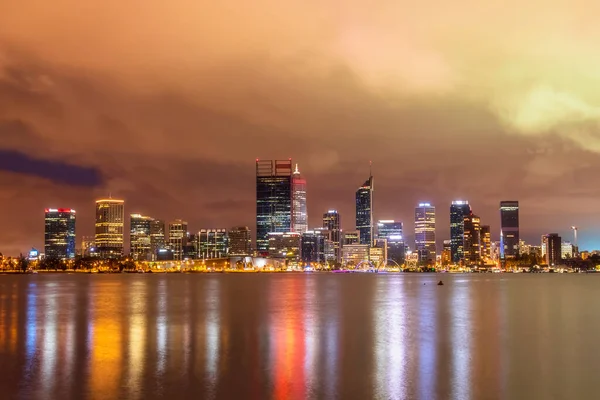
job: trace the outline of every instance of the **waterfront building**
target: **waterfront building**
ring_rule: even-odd
[[[343,242],[342,247],[344,246],[356,244],[360,244],[360,235],[359,231],[355,230],[353,231],[344,231],[342,232]]]
[[[169,247],[173,252],[173,259],[179,261],[183,260],[183,250],[187,243],[188,231],[188,226],[187,222],[180,219],[177,219],[169,224]]]
[[[94,236],[84,236],[82,237],[81,246],[81,255],[84,257],[90,257],[93,255],[94,251],[95,244],[94,241]]]
[[[307,203],[307,190],[306,179],[299,173],[298,166],[296,163],[295,169],[292,175],[292,231],[295,232],[302,233],[308,230]]]
[[[545,236],[546,251],[545,260],[547,265],[552,267],[561,264],[561,247],[562,241],[560,236],[556,233],[551,233],[546,235]]]
[[[200,258],[200,235],[188,232],[185,246],[183,248],[183,260],[192,260]]]
[[[470,215],[464,217],[463,226],[463,260],[467,265],[480,263],[481,259],[481,241],[480,218],[472,213],[468,214]]]
[[[387,261],[390,266],[400,266],[404,263],[405,253],[405,245],[403,235],[403,226],[402,222],[391,220],[379,220],[377,224],[377,239],[386,239],[387,249]]]
[[[435,207],[428,203],[420,203],[415,209],[415,250],[418,255],[419,264],[434,264],[436,259],[435,219]]]
[[[256,200],[257,204],[256,221],[256,234],[257,250],[264,254],[269,252],[269,233],[283,233],[292,231],[292,160],[260,160],[256,159]]]
[[[324,231],[317,230],[313,231],[307,231],[302,234],[301,245],[302,249],[301,254],[302,260],[306,263],[320,263],[324,264],[326,261],[326,246],[327,236],[329,236],[329,231]]]
[[[374,266],[378,267],[382,267],[386,265],[388,260],[387,247],[387,239],[383,238],[378,238],[374,240],[373,246],[369,247],[369,260]]]
[[[450,227],[452,263],[459,263],[463,258],[463,243],[464,221],[464,217],[469,215],[471,212],[471,208],[468,202],[469,201],[457,200],[452,202],[450,209]]]
[[[341,226],[341,220],[340,215],[337,210],[329,210],[328,212],[323,214],[323,228],[329,230],[329,239],[333,248],[333,257],[335,262],[341,262],[342,233]]]
[[[95,243],[95,248],[99,257],[104,258],[119,258],[123,256],[124,252],[124,200],[108,198],[96,201]]]
[[[519,253],[519,205],[518,201],[501,201],[500,204],[501,229],[500,236],[501,246],[500,244],[501,259],[517,257]]]
[[[301,234],[296,232],[268,232],[269,253],[269,257],[278,258],[285,258],[289,261],[299,261],[301,250]]]
[[[342,251],[342,264],[346,266],[358,266],[361,262],[369,260],[369,245],[363,244],[349,244],[343,246]]]
[[[574,249],[575,251],[573,244],[570,242],[566,241],[561,243],[561,259],[569,259],[574,257]]]
[[[45,256],[60,259],[71,259],[75,258],[75,242],[76,238],[75,234],[76,224],[76,211],[72,209],[60,208],[49,208],[45,210],[45,241],[44,246]]]
[[[360,188],[356,192],[356,228],[359,232],[359,240],[360,244],[371,246],[374,238],[373,231],[373,193],[374,189],[373,184],[373,178],[371,175]]]
[[[202,229],[199,233],[199,257],[203,259],[222,258],[227,256],[228,252],[228,239],[226,229]]]
[[[166,247],[166,243],[165,239],[166,235],[165,230],[165,221],[156,219],[151,221],[150,222],[150,239],[151,257],[152,261],[157,260],[157,256],[159,249],[163,249]]]
[[[251,246],[252,242],[250,229],[245,226],[231,228],[228,234],[229,244],[229,255],[234,256],[248,256],[252,254],[252,250]]]
[[[139,261],[152,261],[151,235],[151,225],[153,218],[139,214],[130,214],[130,253],[134,260]]]
[[[444,265],[448,265],[452,264],[451,251],[451,240],[444,240],[443,243],[443,248],[441,258],[441,264]]]
[[[491,230],[489,225],[482,225],[480,228],[481,252],[481,256],[484,260],[488,261],[492,259],[492,249],[491,234]]]

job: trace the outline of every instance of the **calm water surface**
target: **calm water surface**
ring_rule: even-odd
[[[40,274],[0,277],[0,386],[2,399],[309,399],[590,399],[600,397],[600,275],[537,275],[317,274],[124,274],[114,275]],[[434,284],[441,278],[447,283],[440,288]]]

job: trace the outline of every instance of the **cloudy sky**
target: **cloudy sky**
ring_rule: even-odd
[[[43,246],[43,211],[45,207],[72,207],[78,211],[78,236],[93,234],[94,200],[108,194],[126,199],[126,213],[139,212],[164,219],[185,218],[192,229],[246,225],[254,228],[254,159],[292,157],[308,180],[309,225],[318,225],[324,210],[338,208],[345,229],[354,229],[354,191],[367,178],[370,159],[375,177],[375,219],[401,219],[411,242],[415,204],[426,199],[438,207],[438,240],[448,238],[449,202],[465,198],[498,237],[500,200],[520,200],[522,237],[538,244],[540,235],[552,231],[570,239],[570,225],[579,225],[582,248],[600,248],[600,129],[600,23],[600,2],[589,0],[490,0],[486,1],[330,0],[279,1],[116,0],[94,1],[66,0],[7,0],[0,3],[0,252],[12,254]]]

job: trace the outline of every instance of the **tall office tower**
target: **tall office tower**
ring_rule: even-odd
[[[202,229],[199,233],[199,257],[203,259],[223,258],[227,256],[228,248],[228,242],[227,231],[224,229]]]
[[[420,263],[430,264],[434,264],[436,260],[435,218],[435,207],[428,203],[420,203],[415,209],[415,250],[418,255],[418,259]]]
[[[281,233],[290,232],[292,228],[292,160],[260,160],[256,159],[256,197],[257,205],[256,220],[257,250],[262,253],[267,253],[269,250],[269,243],[268,234],[272,232],[279,232]]]
[[[379,220],[377,224],[377,239],[385,239],[387,242],[387,258],[392,261],[388,265],[392,266],[401,265],[404,263],[405,253],[405,245],[403,237],[403,227],[402,222],[397,222],[393,220]]]
[[[157,259],[157,255],[159,250],[165,248],[165,224],[163,220],[152,220],[150,223],[150,236],[151,258],[153,261]]]
[[[443,243],[443,248],[441,260],[442,265],[448,265],[452,263],[451,258],[451,240],[444,240]]]
[[[296,163],[296,168],[292,175],[292,231],[302,233],[308,230],[307,207],[307,202],[306,179],[302,177],[298,169],[298,165]]]
[[[468,201],[457,200],[459,201],[453,201],[450,208],[450,225],[451,247],[451,251],[452,263],[459,263],[463,257],[463,241],[464,221],[464,217],[469,215],[472,212]]]
[[[134,260],[139,261],[148,261],[152,260],[151,235],[151,225],[153,218],[139,214],[130,214],[130,252]]]
[[[123,256],[124,252],[124,200],[119,200],[110,198],[96,201],[95,245],[96,251],[101,258],[119,258]]]
[[[544,241],[546,245],[545,261],[548,266],[555,266],[560,264],[561,260],[561,247],[562,241],[560,236],[556,233],[551,233],[546,235],[545,236]]]
[[[359,244],[360,240],[360,235],[359,231],[355,230],[353,231],[344,231],[343,230],[342,235],[343,242],[341,247],[349,245]]]
[[[301,244],[301,257],[304,262],[309,263],[320,263],[324,264],[326,261],[326,246],[327,236],[329,235],[328,231],[322,231],[316,230],[314,231],[307,231],[302,233]]]
[[[328,212],[323,214],[323,227],[329,231],[329,239],[333,247],[335,262],[341,262],[342,233],[341,228],[341,220],[340,215],[337,210],[329,210]]]
[[[76,217],[76,211],[72,209],[67,209],[61,208],[59,209],[45,209],[45,253],[46,257],[51,257],[61,259],[71,259],[75,257],[75,239]]]
[[[373,193],[374,189],[373,184],[373,178],[371,175],[360,188],[356,192],[356,228],[359,232],[360,238],[360,244],[371,246],[374,238],[373,231],[374,224],[373,223]]]
[[[297,261],[300,259],[301,247],[301,234],[294,232],[289,232],[285,233],[279,232],[271,232],[268,234],[269,250],[269,257],[276,257],[285,258],[290,261]]]
[[[492,260],[492,252],[491,231],[489,225],[483,225],[480,227],[481,249],[481,256],[486,260]]]
[[[471,264],[478,263],[481,259],[481,233],[480,218],[472,213],[464,217],[463,226],[463,258],[466,263]]]
[[[519,205],[518,201],[501,201],[500,204],[501,226],[500,240],[501,240],[500,250],[502,259],[511,258],[518,256],[519,242]]]
[[[229,230],[228,236],[229,240],[229,255],[236,256],[248,256],[252,254],[251,243],[251,233],[249,228],[244,226],[236,227]]]
[[[183,260],[183,250],[187,243],[187,233],[188,227],[186,222],[180,219],[177,219],[169,224],[169,244],[170,248],[173,252],[174,260]]]
[[[196,259],[200,258],[199,251],[200,253],[200,234],[193,234],[188,233],[186,241],[187,243],[183,248],[183,259]]]

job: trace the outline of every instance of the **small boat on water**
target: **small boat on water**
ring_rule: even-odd
[[[440,286],[444,285],[443,281],[440,280],[437,285]]]

